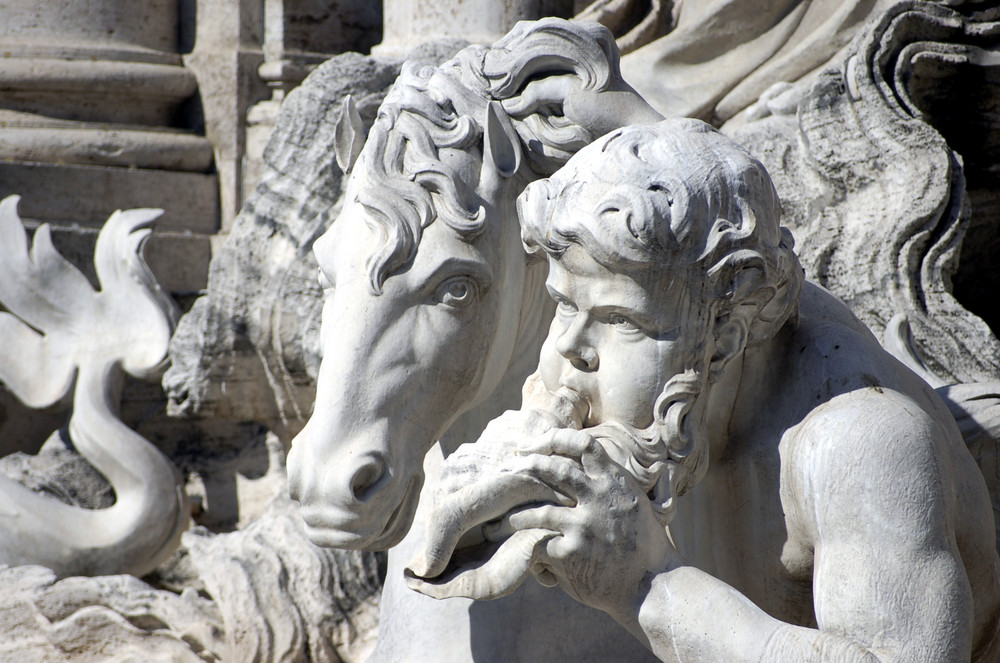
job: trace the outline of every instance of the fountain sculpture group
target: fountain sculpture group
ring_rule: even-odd
[[[1000,563],[994,514],[1000,502],[1000,343],[986,322],[996,311],[967,284],[986,272],[983,249],[962,244],[968,231],[992,238],[995,162],[960,127],[945,99],[963,94],[987,146],[994,141],[1000,14],[974,4],[906,1],[891,3],[790,3],[795,26],[759,15],[754,32],[727,51],[705,16],[679,15],[672,40],[633,33],[629,48],[661,53],[642,81],[667,76],[661,95],[718,125],[660,114],[672,105],[627,83],[612,32],[598,24],[550,19],[521,23],[492,46],[468,46],[447,59],[430,51],[406,65],[387,92],[356,86],[321,121],[327,170],[347,177],[339,202],[299,230],[295,271],[315,260],[321,294],[307,299],[322,328],[303,331],[296,347],[307,354],[314,343],[315,406],[288,453],[288,499],[278,496],[267,517],[228,537],[189,532],[169,568],[200,571],[154,589],[125,583],[100,599],[108,584],[70,577],[98,607],[102,631],[87,640],[80,606],[47,629],[0,612],[15,649],[71,655],[116,637],[157,655],[204,660],[271,659],[405,661],[995,661],[1000,659]],[[0,204],[2,380],[30,405],[49,405],[77,384],[67,440],[109,480],[118,500],[107,510],[76,510],[10,481],[0,513],[0,563],[39,607],[58,585],[26,563],[47,566],[59,576],[149,573],[174,551],[189,517],[183,479],[160,452],[116,419],[118,369],[139,377],[161,366],[175,318],[137,252],[150,211],[127,211],[110,219],[97,245],[98,293],[50,247],[41,228],[29,254],[12,199]],[[354,651],[333,643],[354,607],[335,613],[314,597],[345,586],[345,569],[368,582],[377,574],[358,557],[325,549],[387,550],[376,640]],[[207,360],[192,358],[220,309],[211,291],[176,333],[166,385],[177,409],[192,408],[206,395]],[[323,67],[288,100],[286,126],[293,126],[326,83]],[[703,68],[752,52],[738,80],[698,78]],[[246,626],[223,598],[239,594],[260,618]],[[317,159],[310,144],[288,158],[302,173]],[[282,426],[301,395],[287,379]],[[843,34],[867,12],[873,16],[848,46]],[[278,177],[260,188],[260,208],[282,187]],[[290,615],[266,608],[270,596],[295,606]],[[829,43],[801,61],[795,55],[814,46],[826,29]],[[250,542],[264,552],[226,563]],[[141,593],[150,609],[136,612],[126,598]],[[260,560],[284,569],[272,585]]]

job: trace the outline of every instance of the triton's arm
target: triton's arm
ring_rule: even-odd
[[[559,532],[538,558],[541,569],[577,599],[608,612],[644,642],[665,662],[742,661],[792,662],[969,661],[973,604],[968,580],[955,545],[948,465],[942,450],[942,428],[905,399],[887,392],[865,402],[812,414],[804,423],[783,462],[782,494],[788,508],[806,516],[801,528],[815,553],[813,591],[818,630],[787,624],[771,617],[732,587],[680,560],[662,529],[657,526],[641,493],[636,495],[629,476],[581,436],[559,438],[559,448],[538,448],[537,476],[575,500],[575,506],[548,505],[509,515],[512,529],[543,528]],[[658,551],[659,561],[650,561],[650,551]]]

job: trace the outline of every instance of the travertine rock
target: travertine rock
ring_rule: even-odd
[[[997,300],[963,289],[963,301],[956,299],[958,275],[969,274],[962,282],[996,283],[993,257],[978,244],[996,245],[1000,223],[991,195],[982,189],[996,178],[983,151],[973,148],[960,123],[975,122],[977,140],[988,146],[1000,141],[1000,127],[981,87],[987,84],[995,96],[999,89],[990,77],[990,59],[1000,52],[1000,23],[967,16],[933,3],[908,1],[900,3],[866,28],[852,47],[841,68],[828,70],[813,85],[776,89],[753,112],[767,117],[724,129],[765,162],[782,198],[784,223],[793,231],[806,274],[838,296],[881,338],[895,315],[909,324],[915,357],[911,364],[936,386],[958,382],[992,381],[1000,378],[1000,340],[983,319],[996,320],[1000,310]],[[975,120],[941,108],[943,91],[970,104],[959,103]],[[972,159],[967,168],[946,135],[961,139]],[[973,180],[979,205],[970,207],[966,181]],[[965,240],[971,222],[977,229],[976,237]],[[895,347],[905,347],[909,339],[895,339]],[[786,97],[784,112],[773,105]],[[899,324],[888,331],[899,338]]]
[[[114,490],[104,477],[72,447],[72,443],[63,436],[64,430],[52,434],[35,455],[18,451],[0,458],[0,472],[37,492],[46,493],[67,504],[90,509],[108,508],[116,502]]]
[[[305,538],[300,520],[291,513],[286,496],[275,501],[264,515],[242,531],[216,536],[199,527],[185,535],[180,557],[186,570],[179,576],[155,576],[156,582],[174,586],[169,590],[155,587],[131,576],[74,577],[58,581],[51,570],[36,566],[0,567],[0,580],[5,588],[0,600],[0,660],[33,663],[70,663],[100,660],[129,661],[297,661],[323,663],[362,663],[373,645],[380,585],[380,564],[376,555],[315,549]]]
[[[91,578],[77,577],[58,580],[51,570],[38,566],[0,567],[0,577],[4,590],[0,598],[0,622],[4,631],[0,643],[0,660],[28,663],[79,663],[100,660],[188,663],[223,660],[222,620],[216,605],[193,590],[179,594],[155,589],[138,579],[127,575]]]
[[[215,536],[198,528],[185,535],[183,543],[193,568],[221,614],[225,645],[220,658],[225,661],[307,661],[319,663],[362,662],[374,644],[381,580],[378,558],[374,553],[326,550],[313,546],[305,536],[302,523],[286,495],[279,495],[262,516],[238,532]]]

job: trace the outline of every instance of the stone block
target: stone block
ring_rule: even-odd
[[[15,162],[0,162],[0,198],[14,194],[21,195],[20,212],[23,219],[67,225],[75,224],[98,229],[115,209],[146,208],[163,208],[165,212],[156,225],[160,231],[189,231],[209,234],[218,230],[218,200],[217,177],[213,174],[75,165],[44,164]]]

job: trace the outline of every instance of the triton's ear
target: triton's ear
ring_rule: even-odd
[[[510,177],[518,171],[521,163],[522,153],[520,140],[512,123],[499,102],[492,101],[487,105],[484,132],[484,165],[491,165],[495,171],[505,178]]]
[[[364,126],[356,107],[351,96],[347,95],[344,99],[339,117],[334,128],[334,144],[336,161],[341,170],[346,173],[350,171],[357,159],[364,145],[366,137]]]
[[[734,359],[742,355],[746,349],[749,339],[749,330],[746,320],[738,315],[733,315],[720,325],[717,321],[714,333],[714,353],[710,359],[709,372],[709,380],[714,383],[721,375],[726,366]]]

